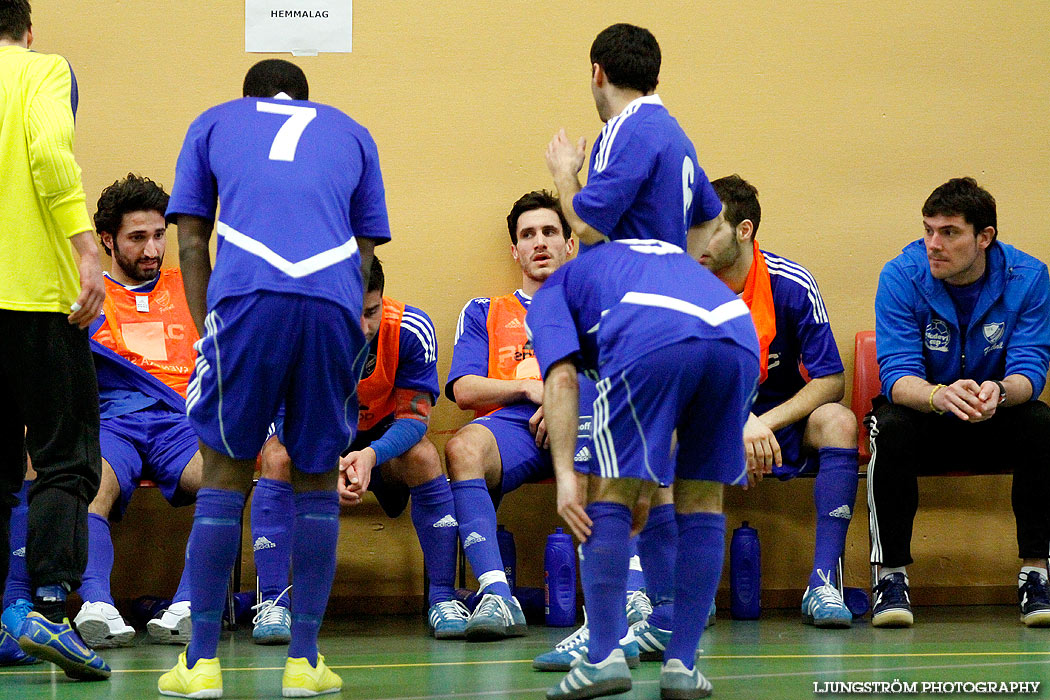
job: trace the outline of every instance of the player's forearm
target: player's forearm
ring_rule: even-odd
[[[930,403],[930,398],[937,385],[929,382],[922,378],[910,375],[902,377],[895,382],[891,390],[891,396],[893,403],[925,413],[933,412]]]
[[[606,240],[606,236],[584,222],[575,211],[573,204],[573,198],[581,189],[577,174],[569,172],[560,172],[554,178],[562,209],[573,232],[577,235],[581,242],[587,245],[593,245]]]
[[[792,397],[758,417],[772,430],[775,431],[798,421],[806,418],[822,405],[839,401],[843,398],[845,382],[843,373],[831,375],[812,379]]]
[[[1006,392],[1006,399],[1002,405],[1006,407],[1012,406],[1027,402],[1033,398],[1033,388],[1030,380],[1025,376],[1021,374],[1013,374],[1006,377],[1001,380]]]
[[[185,215],[179,215],[177,219],[180,264],[188,307],[201,338],[206,335],[204,323],[207,312],[207,290],[212,268],[208,243],[210,238],[213,221],[198,217]]]
[[[576,368],[570,360],[562,360],[551,367],[544,382],[544,418],[550,442],[551,456],[555,471],[559,478],[566,478],[572,475],[578,427],[579,386]]]
[[[453,387],[453,392],[457,406],[464,410],[475,410],[495,405],[505,405],[527,401],[526,380],[506,380],[474,375],[466,375],[457,379]]]

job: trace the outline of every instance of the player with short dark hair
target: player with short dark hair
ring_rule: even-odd
[[[526,320],[544,376],[544,411],[550,433],[559,511],[581,543],[581,569],[590,633],[589,651],[547,695],[550,700],[571,700],[625,692],[631,688],[630,671],[618,639],[626,625],[623,603],[627,583],[630,533],[644,518],[648,497],[657,486],[673,486],[679,537],[673,579],[675,584],[673,631],[664,650],[660,683],[661,697],[696,698],[708,696],[712,687],[695,666],[696,649],[719,580],[724,552],[723,485],[746,481],[742,430],[756,387],[758,350],[755,332],[746,304],[675,245],[655,240],[618,240],[592,250],[556,272],[538,292]],[[598,376],[591,437],[597,458],[588,478],[586,505],[572,464],[579,402],[577,373],[580,369]],[[672,435],[677,429],[678,447],[674,464],[671,458]]]
[[[659,45],[647,29],[627,24],[615,24],[598,34],[591,48],[591,86],[598,114],[605,124],[592,149],[587,184],[582,189],[577,176],[585,161],[585,138],[573,145],[562,128],[547,146],[546,159],[569,223],[582,242],[581,252],[605,239],[663,239],[686,250],[688,229],[699,227],[698,234],[707,234],[716,224],[722,208],[697,160],[695,147],[655,93],[661,60]]]
[[[876,344],[883,395],[875,399],[871,425],[872,458],[868,470],[868,498],[872,540],[871,563],[881,567],[874,593],[872,624],[879,627],[909,627],[913,622],[906,566],[912,562],[910,543],[918,501],[917,476],[952,470],[1013,472],[1012,499],[1021,569],[1017,587],[1022,621],[1028,627],[1050,627],[1050,590],[1047,579],[1047,556],[1050,549],[1050,511],[1046,506],[1050,493],[1050,449],[1044,436],[1050,429],[1050,407],[1038,400],[1050,365],[1050,278],[1044,263],[997,239],[995,199],[971,177],[951,179],[934,190],[922,207],[924,234],[883,267],[875,300]]]
[[[542,382],[533,349],[525,334],[524,317],[534,295],[548,277],[570,258],[576,247],[563,218],[557,198],[545,191],[526,193],[514,205],[507,219],[512,244],[510,252],[522,271],[522,288],[508,295],[474,298],[464,306],[457,325],[453,358],[444,393],[462,409],[475,411],[476,419],[458,431],[446,444],[445,454],[464,551],[479,584],[480,600],[464,629],[467,639],[499,639],[526,634],[525,618],[508,585],[496,538],[496,506],[501,498],[524,483],[542,480],[552,475],[542,407]],[[582,444],[577,452],[583,461],[589,458],[590,449]],[[451,560],[456,556],[451,546],[445,555]]]
[[[814,499],[817,515],[814,562],[802,603],[803,621],[823,628],[849,627],[853,620],[837,585],[837,562],[843,553],[858,487],[857,423],[852,411],[837,402],[844,397],[844,370],[830,325],[827,310],[814,277],[802,265],[760,249],[756,238],[762,213],[756,188],[736,174],[711,182],[724,206],[724,221],[714,231],[698,260],[748,304],[759,337],[761,381],[755,403],[744,430],[750,484],[770,473],[783,481],[814,472]]]
[[[161,693],[180,695],[221,692],[221,670],[216,657],[225,587],[236,556],[245,497],[259,451],[279,406],[285,405],[285,441],[294,466],[291,476],[296,514],[291,547],[296,590],[292,611],[291,638],[282,684],[284,694],[308,695],[339,690],[342,680],[327,668],[317,650],[317,637],[332,584],[339,522],[338,457],[351,444],[357,425],[356,384],[367,349],[360,323],[363,297],[374,246],[391,238],[376,144],[366,129],[340,111],[319,103],[293,99],[294,85],[275,84],[276,94],[234,100],[207,110],[190,125],[180,155],[167,216],[178,224],[180,256],[190,310],[203,335],[187,398],[188,416],[200,439],[204,468],[187,555],[191,583],[193,638],[175,667],[158,681]],[[208,245],[214,225],[220,240],[213,273]],[[300,72],[290,63],[275,71],[289,77]],[[274,324],[273,318],[295,318],[295,324]]]
[[[384,296],[385,276],[379,258],[373,258],[368,288],[364,298],[362,322],[369,349],[359,386],[359,433],[340,463],[339,492],[343,505],[358,505],[365,489],[373,492],[387,516],[398,518],[411,498],[411,516],[424,556],[424,566],[429,578],[430,630],[439,639],[462,636],[465,616],[462,604],[454,600],[455,559],[442,556],[448,550],[454,550],[457,532],[452,495],[436,448],[425,435],[432,407],[439,394],[436,335],[431,320],[422,310]],[[257,644],[287,643],[291,631],[286,593],[288,580],[291,488],[288,482],[291,463],[281,441],[284,420],[281,416],[262,452],[261,475],[252,500],[252,536],[260,586],[260,608],[252,635]],[[444,615],[447,606],[455,607],[459,615]]]

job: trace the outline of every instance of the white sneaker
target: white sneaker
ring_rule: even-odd
[[[191,606],[189,601],[181,601],[172,604],[157,617],[147,622],[147,632],[151,640],[156,643],[173,644],[186,644],[190,642],[192,635]]]
[[[105,602],[85,602],[74,620],[77,631],[88,646],[94,649],[119,647],[130,645],[135,635],[135,629],[127,624],[113,605]]]

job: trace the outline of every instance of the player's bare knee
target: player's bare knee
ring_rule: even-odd
[[[811,415],[807,424],[807,441],[816,449],[823,447],[848,448],[857,448],[858,425],[855,415],[849,408],[837,403],[829,403],[818,407]]]
[[[723,483],[710,481],[680,479],[675,481],[674,488],[674,502],[676,512],[684,514],[704,512],[705,513],[723,513]]]
[[[291,459],[284,445],[274,436],[265,443],[260,453],[260,477],[276,481],[291,482],[292,463]]]
[[[103,459],[101,477],[98,492],[89,504],[88,512],[108,519],[109,515],[121,492],[119,483],[111,466],[107,461]]]
[[[428,482],[439,476],[443,475],[439,456],[436,447],[425,436],[403,455],[394,460],[394,477],[410,489]]]
[[[484,461],[484,444],[476,432],[468,430],[462,430],[457,433],[446,443],[445,450],[446,463],[450,478],[454,481],[483,478],[485,477]]]
[[[179,481],[179,490],[190,495],[195,495],[199,490],[201,486],[203,458],[198,450],[191,459],[184,469]]]

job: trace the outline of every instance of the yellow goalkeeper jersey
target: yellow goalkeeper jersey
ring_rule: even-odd
[[[75,78],[68,63],[60,56],[37,53],[18,46],[0,46],[0,309],[68,313],[79,292],[79,275],[69,237],[92,228],[86,208],[80,169],[73,156],[74,115],[77,92]]]

